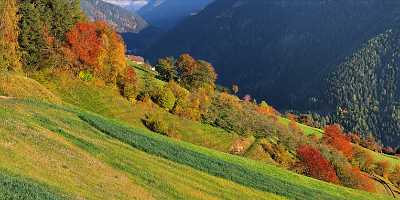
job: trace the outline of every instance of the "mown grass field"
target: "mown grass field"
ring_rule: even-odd
[[[164,137],[141,128],[137,128],[84,111],[80,111],[74,108],[26,100],[0,100],[0,117],[4,119],[0,129],[0,167],[20,176],[27,177],[40,183],[45,184],[72,198],[101,199],[286,199],[385,199],[385,197],[336,186],[292,173],[272,166],[240,157],[222,153]]]

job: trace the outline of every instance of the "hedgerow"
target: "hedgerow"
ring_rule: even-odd
[[[21,177],[14,176],[7,172],[0,169],[0,200],[56,200],[60,200],[69,199],[58,194],[51,189],[47,186],[39,184]]]

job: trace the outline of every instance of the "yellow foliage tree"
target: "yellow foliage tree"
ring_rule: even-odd
[[[1,0],[0,3],[0,63],[0,71],[21,71],[21,56],[18,50],[19,49],[18,40],[18,36],[19,32],[18,27],[19,16],[17,15],[18,9],[16,0]]]

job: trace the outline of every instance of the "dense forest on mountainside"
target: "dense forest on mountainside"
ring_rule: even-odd
[[[399,145],[400,133],[399,134],[400,126],[400,103],[400,64],[400,30],[394,29],[381,34],[367,43],[358,51],[343,63],[338,68],[332,75],[329,80],[326,95],[327,100],[334,106],[337,106],[337,114],[334,119],[339,122],[347,128],[355,131],[371,133],[376,133],[385,142],[394,146]]]
[[[396,146],[397,130],[398,125],[395,105],[399,98],[393,91],[398,79],[395,73],[398,69],[395,64],[391,70],[375,70],[393,58],[396,63],[396,58],[389,57],[389,51],[394,51],[398,42],[393,39],[381,45],[383,49],[378,51],[365,50],[362,46],[372,46],[369,40],[396,26],[399,21],[400,2],[373,0],[363,2],[343,0],[333,1],[312,0],[302,1],[250,1],[242,0],[232,1],[222,0],[214,3],[198,15],[190,18],[168,33],[147,50],[146,57],[153,59],[168,55],[177,55],[183,52],[188,52],[200,58],[208,60],[215,65],[217,71],[220,75],[218,80],[220,84],[227,86],[237,84],[240,88],[239,95],[252,94],[255,98],[265,99],[280,110],[288,109],[303,112],[316,112],[325,117],[316,119],[324,123],[342,123],[348,131],[359,131],[366,135],[375,134],[382,142]],[[352,64],[340,64],[357,51]],[[336,112],[339,107],[349,110],[346,115]],[[327,83],[330,76],[339,76],[334,83]],[[376,80],[361,81],[370,77],[372,71]],[[375,65],[367,60],[371,61],[371,57],[378,63]],[[393,32],[391,37],[396,37],[397,32]],[[363,75],[359,70],[364,68]]]
[[[199,58],[208,60],[216,66],[217,72],[221,75],[218,80],[220,84],[227,86],[238,84],[241,89],[240,95],[248,93],[253,95],[257,98],[265,98],[273,105],[281,109],[291,108],[298,109],[308,109],[312,106],[323,104],[320,99],[321,83],[329,72],[346,57],[350,55],[366,41],[396,24],[400,11],[400,5],[397,1],[385,0],[373,0],[360,2],[356,0],[340,0],[334,1],[312,0],[301,0],[285,1],[281,0],[261,1],[239,0],[219,0],[209,6],[198,15],[193,16],[168,33],[147,51],[146,56],[154,60],[160,57],[179,54],[187,52]]]
[[[148,24],[142,17],[132,11],[125,10],[125,9],[115,5],[105,2],[101,0],[80,0],[81,7],[87,16],[92,20],[103,20],[107,21],[110,25],[114,26],[118,32],[130,32],[137,33],[146,28]]]

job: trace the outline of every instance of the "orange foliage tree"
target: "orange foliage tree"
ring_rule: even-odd
[[[257,108],[256,111],[261,114],[269,116],[273,116],[278,114],[278,111],[273,108],[273,107],[269,105],[264,101],[262,101]]]
[[[327,145],[331,146],[344,154],[347,158],[351,159],[353,152],[352,145],[350,141],[344,134],[342,130],[338,124],[333,124],[335,125],[329,125],[325,127],[325,133],[323,137],[323,140]]]
[[[305,167],[306,171],[306,175],[325,181],[337,184],[339,183],[339,180],[334,169],[329,161],[323,157],[319,150],[315,148],[308,145],[301,145],[297,150],[297,154],[300,159]]]
[[[72,54],[76,60],[80,62],[81,66],[80,70],[88,70],[92,67],[97,64],[97,59],[99,55],[101,46],[101,40],[96,23],[79,22],[66,34],[66,38],[69,45],[69,49],[71,50]]]
[[[109,26],[105,22],[99,21],[94,22],[78,22],[66,35],[67,46],[65,55],[74,63],[74,72],[87,71],[109,83],[116,83],[118,76],[125,77],[126,67],[127,66],[125,56],[125,46],[121,37]]]

